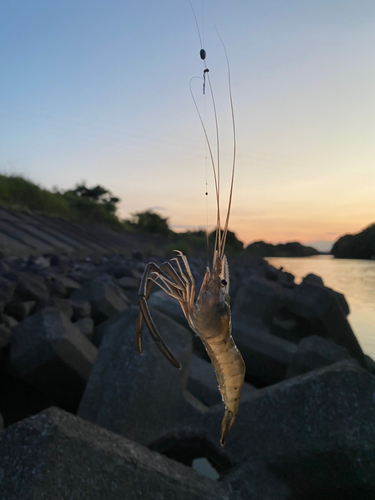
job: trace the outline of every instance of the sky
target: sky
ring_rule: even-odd
[[[213,176],[202,129],[189,89],[190,81],[215,151],[215,128],[210,93],[203,96],[201,79],[203,71],[197,27],[188,1],[54,0],[4,0],[0,8],[0,173],[20,174],[46,188],[70,189],[84,180],[89,187],[100,184],[120,198],[119,215],[126,219],[133,213],[151,208],[167,218],[175,231],[214,227],[216,216]],[[228,199],[233,143],[225,54],[217,30],[224,41],[230,63],[237,143],[236,171],[230,227],[245,244],[259,240],[274,243],[300,241],[326,251],[341,234],[358,232],[375,220],[375,2],[371,0],[215,0],[192,0],[200,30],[217,109],[220,141],[221,211],[224,218]]]

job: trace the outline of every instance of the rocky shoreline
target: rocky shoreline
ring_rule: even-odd
[[[339,238],[334,244],[331,251],[335,258],[360,259],[375,260],[375,224],[373,223],[357,234],[347,234]]]
[[[248,367],[238,416],[224,449],[218,443],[223,409],[214,374],[199,339],[192,334],[177,303],[156,287],[148,302],[161,335],[182,364],[182,370],[175,370],[161,355],[146,330],[144,334],[144,355],[135,352],[135,326],[139,280],[148,261],[137,251],[130,258],[116,253],[98,257],[75,258],[61,253],[34,257],[9,257],[0,259],[0,430],[0,492],[4,500],[52,499],[195,499],[208,498],[269,500],[375,498],[375,363],[363,353],[347,319],[349,309],[344,296],[328,288],[318,276],[309,275],[297,286],[292,275],[276,269],[259,257],[233,257],[230,261],[233,335]],[[220,474],[219,482],[204,477],[191,468],[193,458],[206,457]],[[203,259],[189,259],[198,287],[206,270]],[[163,261],[157,256],[152,259],[159,264]]]

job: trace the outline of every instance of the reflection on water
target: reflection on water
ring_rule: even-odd
[[[348,302],[350,309],[349,321],[365,353],[375,359],[375,261],[348,259],[335,259],[331,256],[324,255],[304,258],[269,258],[265,259],[276,268],[282,267],[286,271],[291,272],[295,277],[298,284],[306,274],[311,273],[319,275],[323,280],[325,285],[344,294]]]

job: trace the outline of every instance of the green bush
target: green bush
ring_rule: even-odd
[[[51,192],[20,176],[14,175],[9,176],[0,174],[0,205],[10,208],[16,209],[27,210],[46,215],[60,217],[78,222],[97,223],[106,225],[119,230],[123,229],[123,226],[114,213],[113,208],[119,200],[110,196],[103,201],[100,199],[96,201],[88,196],[82,196],[71,190],[64,193],[57,192]],[[103,190],[110,195],[109,191],[97,186]]]

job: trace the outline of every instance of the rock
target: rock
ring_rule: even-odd
[[[10,271],[10,267],[9,266],[6,262],[7,261],[1,260],[0,261],[0,273],[8,271]]]
[[[57,309],[64,314],[67,318],[71,320],[73,315],[73,308],[69,300],[68,299],[56,298],[50,298],[47,303],[47,307],[52,307]]]
[[[364,367],[365,365],[364,354],[353,332],[344,312],[342,303],[338,299],[336,292],[326,287],[312,284],[307,281],[303,281],[299,286],[294,289],[288,297],[287,302],[287,308],[293,313],[304,319],[309,320],[311,327],[311,333],[325,337],[346,348],[351,355]]]
[[[83,284],[96,279],[100,277],[100,271],[95,267],[93,263],[88,263],[80,262],[79,264],[75,263],[69,273],[68,277],[77,282]]]
[[[243,286],[239,288],[232,309],[232,316],[233,326],[238,329],[245,331],[254,318],[260,318],[265,324],[270,323],[270,320],[276,312],[283,297],[284,293],[282,286],[275,282],[259,276],[252,276],[243,280]]]
[[[12,328],[18,324],[18,321],[14,318],[5,314],[2,314],[1,317],[3,322],[6,327],[10,329]]]
[[[10,368],[12,373],[28,382],[43,393],[54,397],[68,408],[74,408],[78,403],[80,399],[96,358],[97,350],[68,319],[63,313],[53,308],[46,308],[29,317],[13,329],[10,354]]]
[[[0,349],[1,349],[7,346],[9,343],[12,336],[12,333],[10,329],[3,324],[0,324]]]
[[[9,302],[12,298],[14,293],[17,286],[15,282],[3,276],[0,276],[0,302],[4,303]]]
[[[113,315],[119,312],[123,312],[129,306],[120,289],[113,284],[112,286],[99,279],[96,279],[83,286],[82,288],[72,293],[71,299],[76,300],[87,301],[91,304],[92,310],[91,314],[96,324],[106,320]]]
[[[80,331],[84,336],[90,340],[92,339],[94,328],[94,320],[89,317],[85,317],[87,318],[82,318],[74,323],[75,325]]]
[[[201,358],[195,354],[191,356],[189,378],[187,384],[187,390],[193,394],[200,402],[207,406],[212,406],[221,402],[221,395],[218,388],[218,384],[214,370],[211,363]],[[241,393],[241,398],[255,390],[256,389],[249,384],[245,383]]]
[[[149,307],[154,308],[166,315],[170,318],[184,326],[187,326],[187,321],[177,300],[169,296],[162,290],[157,290],[149,296],[148,303]]]
[[[344,295],[331,289],[327,288],[329,290],[334,294],[339,302],[342,309],[345,314],[345,316],[348,316],[350,312],[349,306]],[[316,285],[324,287],[324,284],[322,278],[318,276],[311,273],[302,278],[304,279],[301,281],[312,285]]]
[[[70,303],[73,309],[73,321],[74,321],[91,316],[91,305],[88,301],[76,300],[70,299]]]
[[[323,279],[319,276],[312,273],[309,273],[304,277],[302,281],[315,285],[325,286],[324,285]]]
[[[91,340],[96,347],[99,348],[105,335],[110,331],[112,325],[116,324],[122,313],[118,313],[116,314],[105,321],[101,322],[99,325],[95,326],[94,327],[93,335]]]
[[[28,272],[18,272],[17,275],[17,283],[16,294],[17,298],[23,301],[29,301],[33,300],[40,301],[44,301],[48,300],[49,296],[49,292],[46,285],[43,277],[37,274],[32,273]]]
[[[118,285],[122,287],[122,288],[126,290],[130,290],[134,289],[137,290],[139,289],[140,281],[139,279],[134,277],[129,276],[125,276],[117,280]]]
[[[60,256],[56,254],[51,254],[49,255],[50,261],[50,266],[52,266],[54,267],[59,265],[60,263]]]
[[[41,256],[35,260],[34,263],[39,267],[43,269],[48,267],[51,265],[50,262],[50,258],[47,256]]]
[[[152,311],[155,322],[164,340],[181,364],[182,370],[176,370],[163,356],[145,327],[143,333],[143,356],[138,354],[135,343],[135,328],[138,312],[138,308],[133,307],[111,319],[111,324],[103,338],[96,363],[79,407],[78,415],[88,420],[112,431],[144,444],[152,443],[195,420],[193,432],[198,434],[200,426],[203,421],[201,413],[185,400],[184,395],[192,349],[192,343],[190,333],[172,320],[156,311]]]
[[[304,499],[323,498],[329,499],[350,498],[375,499],[375,396],[375,377],[358,366],[356,362],[347,360],[288,380],[256,392],[243,401],[225,447],[225,452],[231,463],[243,467],[246,462],[256,461],[264,464],[292,493],[288,498]],[[223,410],[212,406],[208,414],[206,436],[212,446],[219,448],[218,439]],[[245,468],[237,477],[237,483],[251,481]]]
[[[5,313],[10,316],[14,318],[18,321],[22,321],[28,317],[32,309],[36,303],[34,300],[23,302],[15,300],[8,303],[5,307]]]
[[[256,500],[290,500],[295,498],[291,489],[282,481],[282,477],[279,477],[277,473],[273,473],[273,470],[260,460],[250,459],[237,468],[233,468],[223,479],[223,483],[229,485],[231,491],[239,494],[243,499]],[[306,497],[306,500],[313,500],[315,497]]]
[[[297,351],[297,345],[284,339],[278,337],[269,333],[260,319],[253,319],[246,331],[239,330],[234,328],[232,334],[236,344],[240,351],[245,362],[246,368],[246,373],[245,377],[246,381],[258,387],[264,387],[268,385],[276,383],[284,379],[286,373],[293,354]]]
[[[139,251],[135,251],[137,252],[133,252],[132,257],[134,259],[139,261],[143,261],[143,254]]]
[[[47,277],[47,281],[48,287],[52,295],[57,295],[62,297],[66,297],[70,295],[74,291],[81,288],[81,284],[66,276],[59,274],[54,273],[50,273]]]
[[[121,499],[134,500],[199,500],[203,499],[232,500],[240,498],[226,486],[200,475],[192,469],[150,450],[139,444],[105,430],[99,427],[56,408],[52,408],[7,428],[0,436],[1,486],[3,500],[65,499],[74,500],[117,500]]]
[[[366,355],[365,354],[366,367],[369,372],[373,375],[375,375],[375,362],[370,356]]]
[[[294,279],[294,275],[290,273],[281,271],[283,268],[277,269],[265,262],[263,268],[264,273],[264,277],[268,280],[275,281],[285,287],[289,288],[293,288],[295,285]]]
[[[326,366],[330,365],[345,359],[351,359],[351,357],[345,348],[325,339],[322,337],[315,335],[306,338],[301,341],[298,346],[298,350],[292,356],[285,378],[289,378]]]

